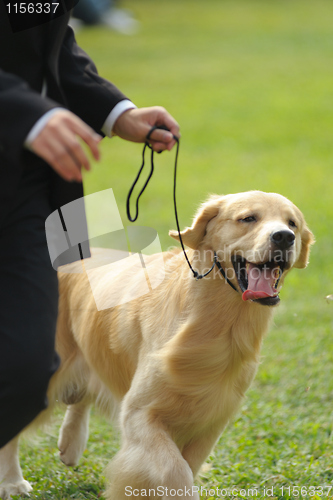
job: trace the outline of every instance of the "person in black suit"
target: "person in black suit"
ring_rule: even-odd
[[[56,14],[47,12],[37,13],[37,5],[45,7],[46,3],[31,2],[36,11],[22,16],[8,11],[16,2],[0,2],[0,325],[0,448],[10,441],[47,406],[46,395],[49,380],[58,367],[59,360],[54,348],[54,340],[57,314],[58,288],[56,273],[51,264],[46,244],[45,221],[49,214],[63,205],[83,196],[81,168],[90,169],[89,161],[79,141],[79,137],[86,142],[95,159],[99,159],[98,144],[103,136],[117,135],[124,139],[142,143],[153,125],[164,125],[171,131],[155,130],[151,138],[152,148],[157,151],[170,150],[175,143],[173,135],[179,136],[179,127],[171,115],[163,108],[157,107],[137,109],[114,85],[99,76],[93,62],[76,43],[73,31],[68,25],[70,13],[67,0],[59,3],[60,9]]]

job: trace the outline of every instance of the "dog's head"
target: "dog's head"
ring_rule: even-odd
[[[303,215],[297,207],[287,199],[279,194],[256,191],[222,196],[212,196],[199,210],[191,227],[184,230],[181,234],[184,244],[195,250],[199,251],[208,249],[217,254],[218,259],[225,271],[227,276],[241,293],[243,300],[252,300],[264,305],[276,305],[279,301],[279,292],[286,274],[292,267],[305,268],[308,263],[310,247],[314,240],[313,235],[306,225]],[[170,231],[170,236],[179,240],[178,231]]]

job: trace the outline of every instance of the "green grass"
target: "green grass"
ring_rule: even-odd
[[[282,303],[277,312],[275,323],[265,341],[260,369],[240,412],[223,435],[208,461],[208,468],[198,483],[207,488],[258,488],[260,498],[265,498],[262,488],[274,488],[274,498],[297,498],[282,486],[327,486],[333,484],[333,376],[333,304],[325,302],[325,296],[333,291],[333,206],[332,199],[333,177],[333,33],[332,28],[333,6],[331,0],[171,0],[164,2],[149,0],[125,1],[143,23],[141,33],[134,37],[125,37],[100,29],[88,29],[78,33],[78,41],[94,59],[101,73],[119,86],[139,106],[163,104],[180,122],[182,133],[178,182],[178,204],[181,226],[188,225],[198,204],[213,192],[221,194],[256,189],[278,192],[290,198],[304,213],[317,241],[313,249],[309,268],[305,271],[295,270],[289,277],[281,294]],[[98,499],[104,487],[103,469],[118,448],[118,435],[107,422],[94,413],[91,422],[91,436],[81,464],[72,472],[60,464],[56,455],[56,427],[50,437],[40,438],[33,445],[25,444],[22,453],[25,477],[35,485],[32,499]],[[125,205],[126,195],[140,165],[142,147],[116,139],[102,141],[102,160],[86,178],[86,194],[112,187],[126,225]],[[173,243],[166,234],[175,226],[172,202],[172,183],[174,152],[156,157],[156,172],[147,191],[141,199],[139,224],[157,228],[164,250]]]

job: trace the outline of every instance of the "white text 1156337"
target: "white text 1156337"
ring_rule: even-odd
[[[30,2],[16,2],[18,3],[11,4],[9,3],[6,5],[8,14],[51,14],[49,13],[55,14],[59,5],[59,2],[45,3],[40,2],[35,4]]]

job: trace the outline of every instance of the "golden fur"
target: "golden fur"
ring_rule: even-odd
[[[204,279],[195,281],[181,251],[172,251],[164,254],[165,278],[161,284],[149,293],[131,301],[106,310],[97,311],[87,274],[60,274],[60,310],[57,333],[57,348],[62,360],[62,367],[52,380],[49,392],[51,407],[58,398],[69,404],[58,442],[62,461],[69,465],[76,464],[85,447],[88,436],[89,407],[94,402],[108,408],[120,402],[121,448],[109,466],[107,499],[125,500],[134,489],[143,490],[137,498],[147,498],[149,488],[156,490],[159,486],[182,491],[192,487],[195,476],[223,430],[238,407],[257,370],[262,340],[269,327],[274,309],[249,300],[245,301],[225,281],[216,268]],[[285,228],[296,235],[279,286],[292,267],[306,268],[313,237],[297,207],[280,195],[255,191],[235,195],[213,196],[200,208],[191,227],[182,232],[184,243],[189,247],[188,256],[194,267],[202,272],[210,268],[214,250],[228,275],[233,276],[232,256],[241,254],[251,262],[264,263],[273,247],[270,238],[272,230]],[[121,297],[131,287],[137,285],[135,272],[124,284],[121,273],[112,279],[100,266],[92,272],[103,282],[102,297],[116,293]],[[243,220],[256,213],[256,222],[248,223]],[[198,500],[198,494],[194,490],[191,498]],[[232,281],[239,291],[237,280],[234,276]],[[150,259],[152,267],[156,259],[153,255]],[[178,233],[170,232],[171,236],[178,238]],[[291,219],[297,227],[290,227]]]

